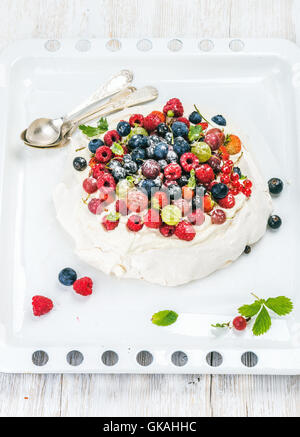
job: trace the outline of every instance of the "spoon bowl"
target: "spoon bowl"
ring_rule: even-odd
[[[47,118],[40,118],[31,123],[27,130],[26,129],[25,138],[27,142],[34,146],[47,146],[51,145],[55,143],[60,139],[61,135],[61,130],[63,123],[63,119],[61,118],[52,120]]]

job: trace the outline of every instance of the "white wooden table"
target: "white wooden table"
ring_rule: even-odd
[[[300,416],[300,377],[205,376],[180,376],[96,375],[10,375],[0,374],[0,416],[194,416]],[[0,0],[0,49],[13,40],[27,38],[46,38],[145,37],[242,37],[279,37],[296,40],[296,22],[293,11],[294,1],[300,8],[300,0],[107,0]]]

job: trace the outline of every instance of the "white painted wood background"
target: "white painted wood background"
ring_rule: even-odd
[[[176,416],[300,416],[300,377],[214,376],[183,376],[98,375],[10,375],[0,374],[0,416]],[[296,41],[296,22],[293,7],[295,2],[300,11],[300,0],[18,0],[0,0],[0,49],[13,40],[27,38],[71,38],[118,37],[184,37],[281,37]]]

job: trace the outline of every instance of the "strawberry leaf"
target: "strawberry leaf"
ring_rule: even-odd
[[[253,304],[249,305],[245,305],[239,308],[238,311],[241,315],[247,318],[251,318],[257,314],[260,310],[262,305],[260,301],[255,301]]]
[[[265,303],[266,306],[278,315],[280,316],[284,316],[291,313],[293,309],[293,305],[292,301],[288,298],[284,296],[280,296],[276,298],[269,298]]]
[[[260,312],[256,318],[252,331],[255,336],[260,336],[264,334],[270,329],[271,325],[271,318],[265,306],[263,306]]]
[[[164,310],[166,311],[161,311],[157,313],[155,313],[152,317],[152,323],[158,326],[168,326],[176,322],[178,315],[176,312],[168,310]]]

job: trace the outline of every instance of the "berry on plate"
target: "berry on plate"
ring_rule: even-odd
[[[130,212],[139,213],[145,210],[148,206],[148,198],[143,192],[136,189],[131,189],[133,190],[128,191],[127,196],[125,202],[126,200],[127,207]]]
[[[196,111],[195,111],[191,113],[189,117],[189,121],[194,124],[196,125],[201,123],[202,119],[201,115]]]
[[[87,167],[87,162],[85,158],[81,157],[76,157],[73,162],[73,167],[78,171],[84,171]]]
[[[182,215],[181,211],[177,206],[173,205],[168,205],[162,209],[161,215],[162,221],[168,225],[173,226],[177,225],[180,222]]]
[[[159,230],[162,235],[167,238],[173,236],[175,232],[176,227],[174,226],[168,225],[164,223],[160,226]]]
[[[102,224],[106,231],[111,231],[115,229],[119,224],[120,214],[118,213],[110,213],[102,218]]]
[[[184,123],[187,127],[189,130],[190,126],[190,123],[188,119],[184,117],[180,117],[175,121]]]
[[[219,205],[223,208],[226,209],[230,209],[234,207],[235,205],[235,196],[234,198],[233,194],[229,193],[225,198],[221,199],[218,200]]]
[[[129,125],[130,123],[131,127],[135,127],[137,125],[143,127],[144,121],[144,116],[140,114],[135,114],[131,116],[129,120]]]
[[[160,118],[161,123],[164,123],[166,121],[166,117],[165,116],[161,111],[152,111],[150,115],[154,115]]]
[[[223,183],[217,183],[212,187],[211,192],[213,197],[218,200],[221,199],[225,198],[228,194],[229,192],[229,188]]]
[[[200,209],[197,209],[190,214],[189,214],[187,218],[189,222],[193,225],[197,226],[201,226],[204,222],[205,220],[205,216],[204,211]]]
[[[104,188],[109,191],[114,191],[116,188],[116,183],[114,178],[111,174],[107,173],[104,173],[102,176],[97,179],[97,185],[98,189]]]
[[[149,159],[144,162],[142,166],[142,174],[148,179],[156,179],[160,173],[161,169],[160,166],[157,161],[153,160],[154,159]]]
[[[268,221],[268,224],[271,229],[279,229],[281,227],[282,223],[282,221],[280,217],[276,215],[271,215]]]
[[[247,322],[245,318],[241,316],[239,316],[235,318],[232,323],[233,323],[233,326],[236,330],[241,331],[245,330],[247,326]]]
[[[168,116],[169,117],[182,117],[184,112],[184,110],[181,101],[177,98],[171,98],[166,104],[163,109],[164,114]]]
[[[104,136],[104,141],[107,146],[110,147],[114,144],[112,143],[118,142],[121,140],[121,136],[119,134],[116,130],[111,130],[113,131],[108,131]]]
[[[117,126],[117,130],[118,134],[122,137],[125,137],[129,135],[131,131],[131,128],[130,123],[129,123],[125,121],[120,121]]]
[[[97,180],[91,177],[86,179],[83,182],[83,189],[89,194],[95,193],[97,190],[98,189],[97,184]]]
[[[96,215],[100,215],[103,211],[103,201],[99,200],[101,199],[94,198],[93,199],[92,198],[88,204],[88,208],[91,213]]]
[[[144,224],[142,218],[138,215],[134,214],[128,218],[127,225],[128,230],[129,230],[133,232],[138,232],[143,228]]]
[[[220,225],[226,222],[226,214],[223,210],[217,209],[213,211],[211,215],[211,220],[212,224]]]
[[[77,279],[77,273],[71,268],[64,268],[59,274],[58,278],[60,283],[66,286],[71,286]]]
[[[281,179],[277,178],[273,178],[269,180],[268,184],[270,193],[274,195],[278,195],[279,194],[283,191],[284,185]]]
[[[226,150],[229,155],[234,155],[240,153],[242,148],[242,144],[240,139],[238,136],[234,135],[228,135],[226,138],[225,146]]]
[[[187,241],[191,241],[195,238],[196,234],[196,233],[192,225],[187,221],[181,221],[181,222],[177,224],[175,231],[175,235],[181,240]]]
[[[166,179],[169,180],[176,180],[180,178],[182,174],[182,171],[180,165],[176,163],[171,163],[173,164],[169,164],[164,170],[164,174]]]
[[[106,163],[110,161],[113,155],[113,154],[111,150],[108,146],[102,146],[97,149],[95,157],[101,163]]]
[[[84,296],[88,296],[92,294],[93,290],[93,282],[91,278],[87,277],[84,277],[74,282],[73,287],[74,291],[78,294]]]
[[[89,149],[91,153],[95,154],[97,149],[102,146],[104,146],[104,142],[100,139],[94,139],[92,140],[91,140],[88,146]]]
[[[178,137],[187,137],[188,133],[189,133],[189,129],[185,123],[178,121],[177,121],[172,124],[172,131],[175,138]]]
[[[37,295],[32,298],[32,304],[33,312],[34,316],[39,317],[48,313],[52,310],[54,305],[52,300],[48,298],[43,296]]]
[[[207,164],[203,164],[196,168],[195,172],[197,180],[201,183],[204,184],[212,182],[215,178],[215,175],[213,169]]]
[[[146,227],[154,229],[158,229],[161,226],[162,222],[159,212],[155,209],[149,209],[145,216],[144,214],[143,220]]]
[[[221,115],[217,115],[212,118],[212,120],[213,122],[221,126],[226,126],[227,123],[225,118]]]
[[[144,128],[150,133],[155,131],[158,126],[162,121],[159,116],[153,113],[150,113],[144,120]]]
[[[199,164],[199,159],[192,153],[185,153],[181,156],[180,161],[181,165],[184,171],[188,173],[190,173],[192,169],[195,169]]]
[[[210,146],[204,142],[197,142],[192,144],[191,152],[195,155],[196,155],[199,160],[200,163],[204,163],[208,161],[211,157],[212,156],[212,152]]]

